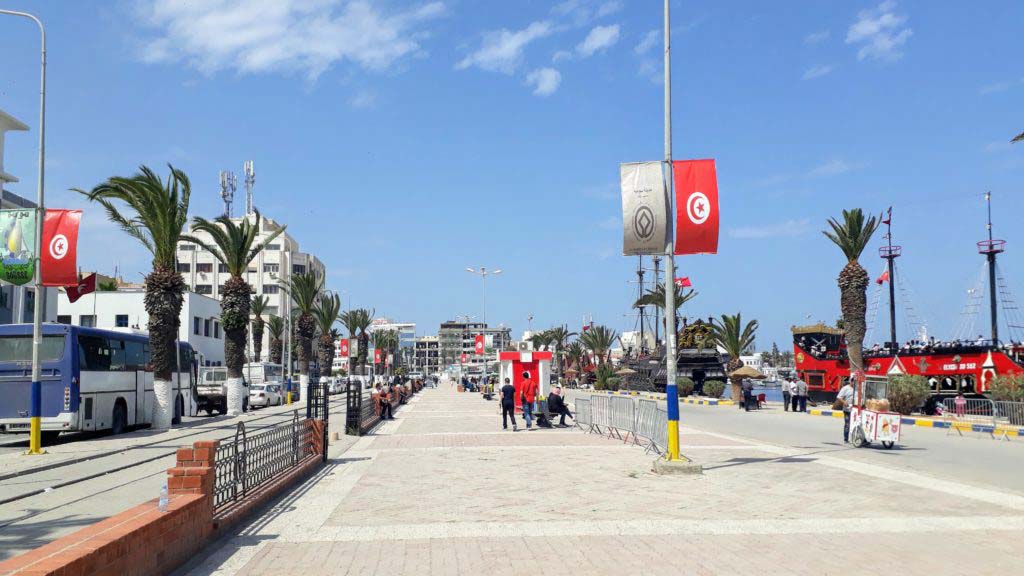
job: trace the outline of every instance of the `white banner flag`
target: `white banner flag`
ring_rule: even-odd
[[[638,255],[665,254],[671,235],[669,215],[669,202],[662,162],[620,163],[620,173],[624,229],[623,246],[623,255]]]

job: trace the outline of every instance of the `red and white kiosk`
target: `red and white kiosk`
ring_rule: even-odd
[[[503,386],[506,378],[510,378],[515,390],[515,404],[517,412],[521,412],[520,395],[524,372],[529,372],[532,379],[538,382],[540,396],[548,396],[550,389],[550,365],[554,355],[551,351],[507,351],[499,353],[500,368],[499,373],[500,380],[496,387],[498,389]]]

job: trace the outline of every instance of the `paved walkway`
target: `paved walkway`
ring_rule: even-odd
[[[359,440],[308,483],[216,546],[189,574],[303,575],[334,574],[808,574],[1011,574],[1018,570],[1024,554],[1019,542],[1024,530],[1024,497],[870,463],[858,462],[784,445],[764,444],[684,427],[683,449],[706,466],[704,476],[666,477],[651,474],[652,457],[636,446],[570,429],[502,432],[495,402],[443,389],[424,391],[374,435]]]

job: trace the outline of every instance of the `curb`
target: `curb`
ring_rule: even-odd
[[[901,420],[901,424],[929,428],[954,429],[964,431],[1020,437],[1024,437],[1024,428],[975,424],[967,422],[946,421],[904,416]],[[822,416],[838,418],[844,417],[842,411],[838,411],[822,409],[811,409],[808,413],[813,416]]]
[[[697,405],[718,406],[716,405],[731,406],[736,404],[734,401],[725,399],[700,398],[690,397],[681,397],[678,402],[683,403]],[[655,400],[665,400],[665,398],[660,396],[656,396],[650,393],[634,391],[611,391],[591,390],[587,393],[594,394],[599,394],[629,396]]]

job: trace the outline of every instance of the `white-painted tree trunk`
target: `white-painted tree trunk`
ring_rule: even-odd
[[[244,393],[243,378],[228,378],[226,382],[227,392],[227,407],[229,416],[237,416],[243,414]]]
[[[172,382],[167,380],[154,379],[154,392],[155,400],[153,405],[152,424],[152,429],[157,430],[167,430],[171,428],[174,411],[174,400]]]
[[[299,382],[301,402],[302,409],[305,409],[309,402],[308,386],[309,380],[309,376],[305,374],[300,374],[299,378]]]

